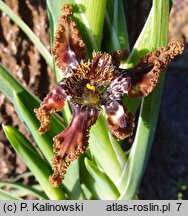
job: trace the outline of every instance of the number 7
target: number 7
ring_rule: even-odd
[[[181,207],[182,203],[176,203],[178,206],[177,211],[181,210],[180,209],[180,205]]]

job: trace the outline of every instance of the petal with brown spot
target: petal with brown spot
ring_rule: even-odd
[[[40,122],[40,127],[38,131],[39,134],[42,134],[49,130],[50,121],[52,113],[53,112],[59,111],[64,107],[65,103],[67,97],[63,90],[59,84],[58,83],[46,97],[41,104],[39,108],[35,108],[34,111],[36,114],[37,118]]]
[[[134,118],[132,114],[132,113],[127,112],[127,111],[126,107],[125,107],[116,101],[114,101],[116,100],[108,102],[104,107],[107,115],[107,120],[108,126],[112,134],[118,139],[122,140],[129,137],[133,134],[134,124]]]
[[[67,168],[70,164],[73,161],[79,157],[81,153],[84,153],[88,144],[89,132],[90,127],[96,122],[99,113],[98,110],[90,108],[86,106],[82,105],[83,106],[72,104],[71,104],[73,115],[72,119],[68,127],[61,133],[54,138],[54,149],[55,155],[52,162],[53,166],[53,173],[50,177],[49,180],[51,183],[53,187],[58,187],[61,183],[63,179],[66,172]]]
[[[63,14],[59,19],[58,28],[56,33],[52,50],[52,54],[58,67],[66,72],[68,68],[73,68],[77,67],[81,59],[85,59],[86,57],[86,46],[82,39],[78,30],[75,22],[72,18],[72,7],[68,4],[64,4],[63,8],[62,9]]]
[[[168,45],[161,48],[152,53],[147,54],[145,57],[141,58],[140,59],[135,69],[134,69],[129,73],[132,79],[132,84],[130,89],[128,93],[129,96],[134,98],[147,96],[153,90],[157,83],[161,72],[163,72],[167,67],[174,57],[182,53],[184,49],[184,45],[181,42],[177,41],[172,41],[168,43]]]

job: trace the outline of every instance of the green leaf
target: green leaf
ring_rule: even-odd
[[[20,197],[24,197],[24,198],[29,195],[28,191],[21,188],[13,188],[9,191],[12,196]],[[31,188],[35,190],[40,193],[44,194],[44,196],[42,195],[43,198],[45,196],[46,196],[39,184],[35,185],[31,185],[33,186],[30,185]],[[39,194],[38,199],[37,196],[38,195],[34,195],[37,199],[44,200],[49,199],[48,197],[44,199],[42,198],[41,199]]]
[[[137,61],[140,56],[144,56],[150,49],[151,51],[152,45],[152,40],[150,39],[152,26],[153,12],[152,8],[151,10],[148,17],[146,22],[132,50],[128,59],[125,63],[120,66],[122,68],[129,68],[134,67],[137,62]]]
[[[94,162],[91,161],[86,158],[85,161],[85,165],[91,176],[91,178],[86,180],[86,181],[89,180],[90,187],[95,195],[97,199],[110,200],[115,200],[119,197],[119,193],[116,187],[113,183],[104,172],[103,172],[96,166]]]
[[[164,76],[162,76],[157,86],[151,95],[142,100],[141,110],[140,112],[136,134],[134,142],[129,156],[127,165],[125,168],[120,184],[120,188],[122,188],[122,192],[120,199],[132,199],[135,195],[139,186],[142,177],[147,163],[150,152],[151,147],[157,122],[159,110],[162,91],[163,83]],[[149,29],[152,34],[146,34],[144,39],[145,43],[141,42],[141,46],[138,42],[137,47],[140,47],[145,45],[146,49],[155,49],[167,43],[168,22],[169,10],[169,0],[153,0],[153,5],[152,10],[148,19],[147,24],[150,23],[150,25],[145,26],[143,32],[149,32]],[[143,35],[143,33],[140,34]]]
[[[81,184],[82,191],[85,197],[85,200],[90,200],[94,197],[93,196],[91,192],[86,186],[85,184]]]
[[[35,149],[30,142],[26,139],[24,135],[23,135],[14,128],[13,128],[9,126],[3,126],[3,128],[8,139],[18,154],[22,159],[27,166],[31,171],[40,184],[44,191],[50,199],[65,199],[64,194],[62,189],[60,188],[53,188],[49,182],[48,180],[50,173],[51,175],[51,170],[47,163],[41,158]]]
[[[160,46],[165,45],[166,43],[166,39],[168,36],[168,31],[160,32],[163,30],[161,29],[160,28],[161,24],[164,25],[168,25],[168,19],[166,16],[167,12],[168,14],[169,7],[164,6],[164,5],[161,5],[161,1],[159,3],[155,3],[153,0],[153,4],[158,4],[158,7],[162,8],[161,9],[159,17],[157,17],[156,12],[156,7],[152,7],[146,22],[135,44],[127,61],[119,66],[122,68],[129,68],[134,67],[137,62],[139,57],[144,55],[150,51],[154,50]],[[172,0],[164,0],[164,4],[172,4]],[[166,11],[162,9],[165,7]],[[163,20],[163,16],[164,14],[165,18]],[[156,36],[160,35],[160,37]],[[154,33],[157,32],[157,34]]]
[[[81,15],[81,20],[80,20],[85,27],[85,31],[88,36],[90,41],[89,41],[86,39],[85,41],[87,45],[87,49],[89,46],[89,44],[92,44],[92,49],[89,50],[90,54],[93,50],[93,49],[98,50],[100,50],[102,35],[104,19],[105,15],[106,3],[108,1],[104,0],[89,0],[91,1],[83,0],[75,0],[75,3],[77,3],[77,8],[78,6],[80,17]],[[82,32],[82,30],[80,27],[80,32]]]
[[[125,68],[123,69],[131,68],[135,66],[140,56],[144,56],[148,51],[152,49],[152,39],[151,35],[152,23],[153,15],[153,11],[151,8],[151,10],[148,17],[146,22],[135,44],[131,52],[127,61],[122,63],[120,66],[120,68]],[[140,98],[136,99],[132,99],[127,96],[124,96],[124,104],[127,106],[129,111],[135,113],[137,109],[141,102],[141,100]]]
[[[118,181],[121,176],[121,174],[126,162],[126,158],[123,152],[119,143],[114,139],[109,134],[106,122],[103,116],[100,116],[98,120],[94,126],[92,127],[89,141],[90,145],[91,154],[104,171],[114,183],[116,186],[118,182]]]
[[[26,173],[22,173],[18,175],[12,179],[9,180],[9,182],[13,183],[20,180],[21,179],[25,177],[29,178],[30,177],[34,175],[30,172],[24,172]]]
[[[65,178],[63,181],[63,184],[65,188],[65,192],[67,193],[68,199],[73,200],[84,200],[85,198],[84,194],[82,192],[80,182],[80,171],[79,162],[77,158],[77,160],[73,161],[69,167],[66,173]]]
[[[160,19],[159,16],[156,20],[156,18],[153,14],[153,9],[151,9],[151,10],[142,31],[139,36],[133,48],[127,61],[122,63],[120,66],[120,68],[131,68],[135,66],[138,60],[141,56],[143,56],[150,51],[151,51],[157,48],[155,45],[157,39],[158,40],[160,39],[156,36],[160,34],[159,33],[158,31],[156,35],[154,35],[154,31],[158,29],[160,32],[160,30],[157,25],[160,25],[161,22],[165,23],[164,22],[162,15]],[[124,97],[124,102],[127,106],[129,111],[135,113],[137,109],[141,102],[141,99],[131,99],[127,97]],[[167,32],[165,30],[164,36],[161,37],[165,37],[167,36]],[[157,22],[155,26],[154,28],[154,22]],[[160,37],[161,41],[163,41],[163,38]],[[165,18],[165,22],[168,22],[167,18],[166,20]],[[164,45],[164,42],[163,44],[160,45]],[[153,29],[156,28],[158,28],[157,29]],[[163,20],[158,20],[161,19]],[[168,0],[164,0],[166,1]]]
[[[38,99],[30,93],[9,73],[8,72],[1,64],[0,67],[0,91],[2,91],[14,105],[17,112],[22,121],[24,122],[34,138],[42,153],[50,164],[51,164],[51,160],[53,156],[52,145],[52,140],[54,136],[65,128],[64,124],[63,126],[63,121],[59,116],[55,115],[53,116],[51,126],[51,130],[47,133],[44,135],[40,136],[37,132],[37,131],[39,127],[39,123],[34,113],[34,108],[39,107],[40,103]]]
[[[126,22],[124,9],[123,2],[122,0],[107,0],[107,4],[105,16],[104,33],[103,46],[101,47],[111,53],[115,50],[123,49],[128,51],[130,50],[129,45],[127,27]]]
[[[5,190],[0,189],[0,200],[22,200],[18,197],[10,195],[11,194],[7,191],[3,191]]]
[[[0,64],[0,91],[2,91],[5,96],[12,102],[14,98],[14,94],[17,93],[21,92],[25,90],[23,86],[13,77],[12,76],[3,66],[4,65]]]
[[[48,64],[48,65],[52,67],[53,66],[52,57],[48,50],[46,48],[41,42],[39,39],[27,25],[23,22],[21,18],[12,11],[4,2],[0,0],[0,10],[1,10],[8,16],[12,19],[12,21],[16,23],[19,27],[28,37],[37,48],[40,53],[44,58]]]
[[[114,184],[118,186],[118,181],[121,176],[122,171],[126,163],[126,157],[121,147],[120,143],[112,136],[107,127],[105,118],[102,116],[100,116],[97,122],[91,130],[90,141],[89,139],[91,153],[94,158],[104,171],[110,178],[114,183]],[[117,49],[129,49],[129,45],[126,26],[125,15],[123,10],[123,6],[122,1],[115,1],[107,0],[107,6],[105,20],[104,36],[103,41],[104,49],[106,49],[110,52]]]
[[[23,121],[31,133],[39,148],[44,157],[46,158],[50,165],[53,155],[54,155],[53,150],[53,137],[58,134],[62,129],[63,131],[63,127],[60,126],[60,121],[57,125],[53,118],[52,120],[51,127],[50,131],[43,135],[39,135],[37,131],[39,127],[39,123],[34,113],[33,109],[40,106],[37,102],[35,105],[34,101],[30,101],[29,98],[25,92],[21,92],[23,93],[15,94],[14,101],[14,105],[17,112],[22,121]]]
[[[24,184],[18,183],[6,182],[0,181],[0,186],[1,188],[7,186],[11,187],[12,188],[16,189],[20,192],[16,195],[20,197],[21,193],[23,195],[21,196],[32,195],[40,199],[48,199],[48,198],[43,192],[39,191],[32,186],[22,185]],[[13,195],[12,191],[9,192]]]

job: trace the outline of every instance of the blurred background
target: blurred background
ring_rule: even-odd
[[[141,183],[138,195],[139,199],[188,199],[188,97],[188,49],[186,48],[184,55],[174,60],[169,67],[166,75],[160,113],[154,141],[150,157],[146,171]],[[5,14],[0,11],[0,62],[22,83],[41,99],[45,97],[51,87],[55,83],[52,70],[48,67],[45,61],[27,37]],[[11,103],[0,92],[0,180],[8,180],[28,170],[21,160],[15,153],[13,149],[7,140],[2,130],[1,124],[11,125],[17,128],[23,133],[32,141],[32,139],[23,124],[19,119]],[[49,32],[49,28],[46,10],[45,0],[3,0],[7,5],[23,19],[50,51]],[[151,7],[151,0],[124,0],[124,3],[131,47],[133,46],[145,22]],[[184,41],[187,47],[188,41],[188,0],[174,0],[174,5],[171,11],[169,31],[169,35],[170,39],[179,39]],[[32,183],[35,180],[31,178],[24,178],[26,184]]]

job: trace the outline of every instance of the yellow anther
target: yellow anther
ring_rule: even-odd
[[[88,83],[87,82],[86,87],[90,90],[95,91],[96,87],[95,89],[95,86],[91,85]]]

